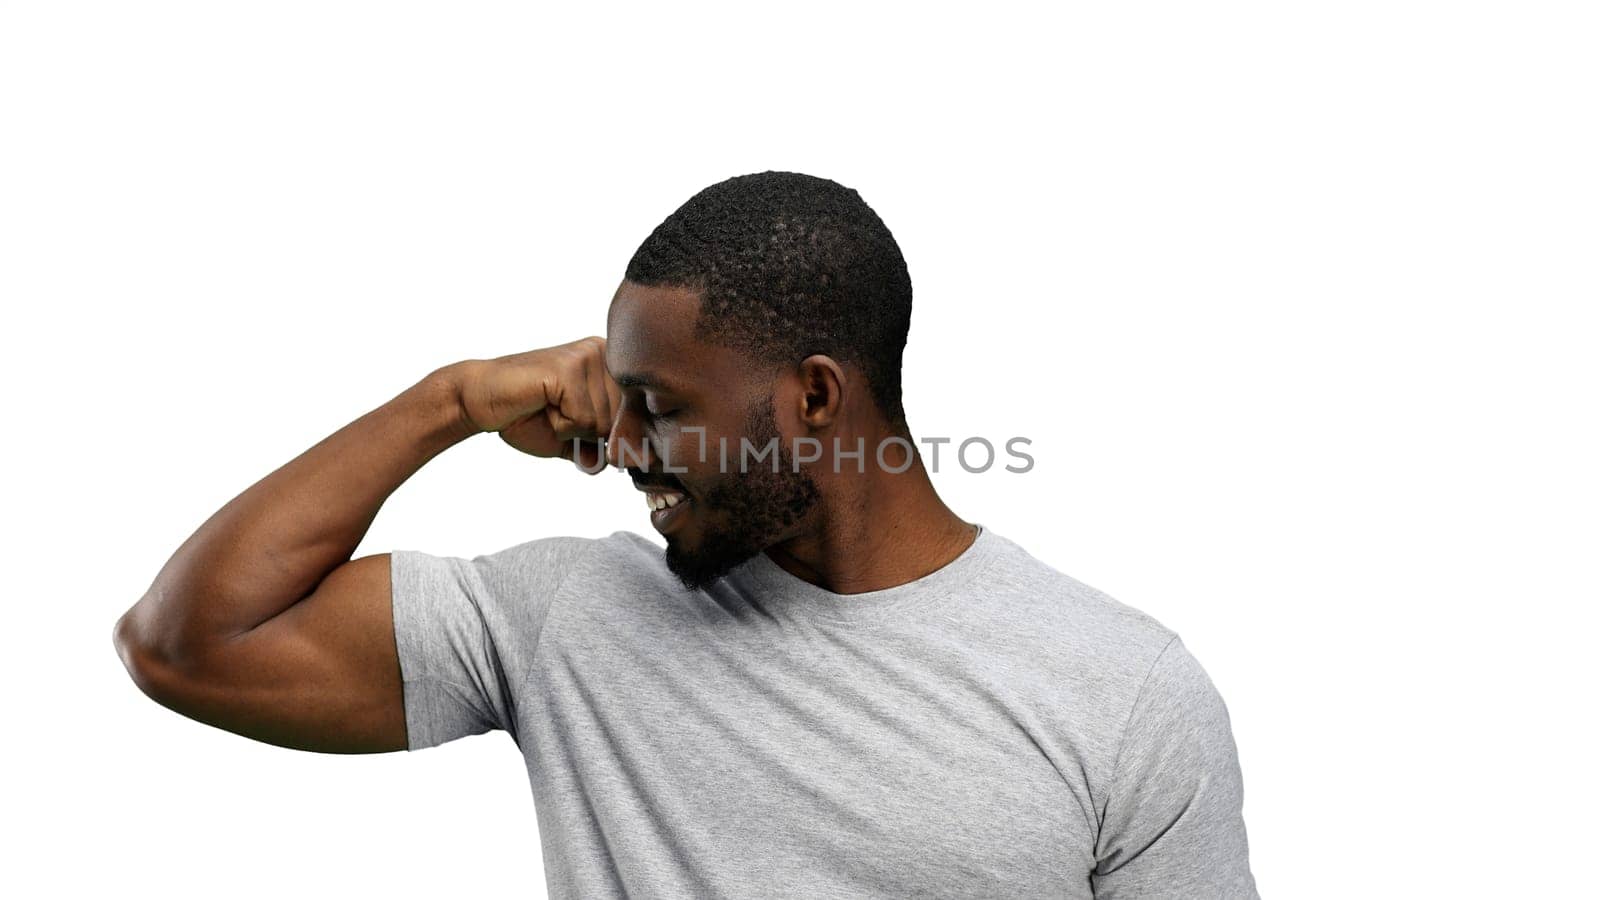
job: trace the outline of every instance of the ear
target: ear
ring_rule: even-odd
[[[842,413],[847,380],[843,368],[829,356],[817,354],[808,357],[800,363],[798,372],[802,387],[799,413],[802,424],[813,430],[822,430],[832,426]]]

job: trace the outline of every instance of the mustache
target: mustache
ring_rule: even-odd
[[[650,475],[638,469],[628,468],[628,474],[637,488],[668,488],[683,491],[683,486],[676,479],[663,475]]]

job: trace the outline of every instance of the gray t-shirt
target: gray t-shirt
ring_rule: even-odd
[[[1248,865],[1241,776],[1226,707],[1208,677],[1175,634],[1157,621],[1040,562],[986,527],[961,557],[913,583],[845,596],[811,585],[760,554],[705,591],[687,592],[666,568],[661,548],[635,533],[538,539],[471,560],[404,550],[392,552],[393,606],[409,740],[412,751],[495,729],[508,731],[522,752],[531,783],[551,898],[1181,897],[1191,900],[1258,897]]]

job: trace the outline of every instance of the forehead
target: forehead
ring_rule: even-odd
[[[641,285],[624,280],[612,299],[607,318],[606,368],[625,388],[638,379],[651,383],[643,386],[689,391],[705,383],[727,378],[729,372],[739,368],[729,349],[699,341],[693,333],[700,306],[698,292],[689,288]]]
[[[629,344],[659,342],[665,340],[679,341],[692,338],[692,325],[699,308],[699,293],[688,288],[664,286],[645,286],[624,280],[613,296],[607,316],[607,344]]]

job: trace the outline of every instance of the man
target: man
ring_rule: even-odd
[[[497,728],[509,732],[527,759],[551,897],[1253,897],[1236,754],[1225,704],[1180,639],[1156,621],[1041,563],[991,528],[964,521],[941,502],[912,443],[900,400],[900,361],[910,321],[911,283],[893,236],[856,192],[815,176],[770,172],[727,179],[698,193],[660,225],[636,252],[609,307],[607,337],[441,368],[268,475],[221,509],[184,544],[115,629],[118,652],[141,690],[180,713],[265,742],[324,753],[416,750]],[[385,498],[430,459],[468,436],[489,430],[533,456],[569,458],[589,470],[624,467],[642,492],[667,550],[624,530],[599,539],[550,536],[469,560],[402,551],[350,559]]]

